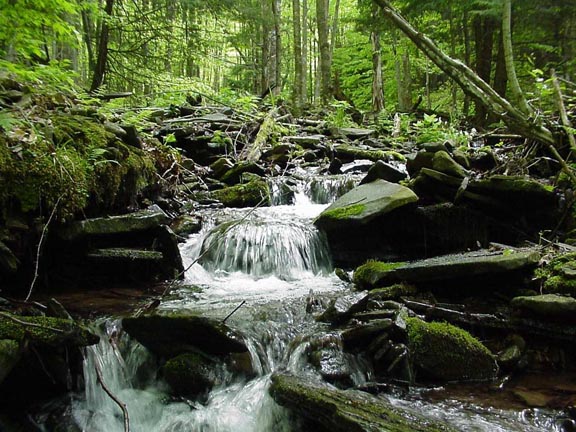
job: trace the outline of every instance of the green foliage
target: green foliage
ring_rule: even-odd
[[[415,135],[417,143],[438,142],[449,142],[455,146],[468,145],[470,140],[469,135],[464,132],[458,130],[453,126],[441,120],[440,118],[433,114],[429,115],[424,113],[424,118],[418,121],[412,125],[412,130]]]
[[[326,121],[329,127],[340,128],[349,127],[353,127],[357,126],[348,113],[351,107],[347,102],[341,101],[336,101],[331,103],[329,107],[329,111],[325,118]]]

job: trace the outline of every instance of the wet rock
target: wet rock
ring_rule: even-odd
[[[514,297],[511,302],[512,307],[521,313],[547,320],[567,320],[573,323],[576,319],[576,299],[570,297],[553,294],[543,294],[545,295],[528,296]]]
[[[236,352],[241,353],[246,352],[247,348],[240,335],[220,321],[200,316],[172,314],[173,315],[151,315],[123,319],[123,327],[129,335],[153,352],[160,355],[173,356],[183,353],[201,351],[208,354],[221,355]]]
[[[284,406],[300,417],[310,422],[316,431],[344,432],[411,431],[415,432],[424,431],[454,431],[451,427],[441,422],[425,418],[419,412],[400,408],[395,406],[384,397],[377,398],[367,393],[355,390],[339,390],[302,378],[287,374],[276,373],[272,377],[272,383],[269,391],[276,402]]]
[[[212,174],[215,178],[220,179],[231,169],[234,167],[234,162],[229,158],[225,157],[221,157],[214,162],[210,165],[210,169],[212,170]]]
[[[284,140],[300,146],[307,149],[312,149],[314,150],[318,148],[326,137],[324,135],[317,134],[313,135],[293,136],[288,136],[284,137]]]
[[[315,366],[319,373],[326,381],[343,388],[350,387],[353,383],[351,377],[352,372],[345,355],[339,347],[326,347],[312,352],[309,356],[310,363]]]
[[[348,283],[352,281],[352,280],[348,272],[347,272],[341,268],[335,268],[335,273],[336,275],[341,281],[346,282]]]
[[[21,355],[19,344],[16,340],[8,339],[0,339],[0,384],[1,384],[20,359]]]
[[[418,175],[422,168],[432,168],[434,156],[434,153],[423,151],[417,152],[419,153],[412,154],[407,157],[406,167],[409,174],[411,178],[415,178]]]
[[[368,295],[364,293],[354,293],[348,295],[340,296],[331,302],[327,309],[317,318],[318,321],[327,322],[334,324],[339,324],[347,321],[354,313],[365,310],[368,299]]]
[[[369,296],[369,301],[397,300],[405,296],[412,296],[418,293],[416,286],[401,283],[382,288],[377,288],[370,291]],[[371,267],[369,265],[363,268],[369,269]],[[363,276],[359,275],[358,277],[359,279]]]
[[[176,235],[181,236],[185,236],[196,233],[200,231],[202,227],[202,217],[198,215],[181,215],[173,220],[170,226]]]
[[[375,180],[379,179],[387,181],[394,183],[397,183],[403,180],[407,179],[407,174],[399,170],[393,166],[380,160],[374,163],[368,171],[365,177],[361,180],[360,185],[365,184],[373,182]]]
[[[74,222],[63,228],[58,231],[59,236],[64,240],[72,241],[91,236],[99,236],[119,234],[134,233],[148,230],[169,222],[168,216],[157,206],[153,205],[148,209],[124,215],[100,218],[90,219]]]
[[[338,158],[333,158],[330,162],[329,166],[328,167],[328,172],[333,175],[337,175],[342,173],[341,169],[343,165],[342,161]]]
[[[176,395],[185,396],[195,398],[205,393],[211,389],[216,382],[216,378],[214,370],[215,366],[210,360],[196,353],[185,353],[166,361],[161,370],[164,378]]]
[[[371,136],[375,134],[375,130],[370,129],[350,128],[341,128],[337,131],[342,135],[343,135],[352,140],[357,139],[365,138]]]
[[[411,190],[403,186],[382,180],[377,180],[371,183],[362,185],[355,188],[338,199],[319,215],[314,221],[315,225],[324,230],[334,230],[345,229],[350,226],[366,224],[371,220],[381,215],[386,214],[396,209],[416,202],[418,198]]]
[[[490,380],[496,377],[498,369],[495,359],[487,348],[475,338],[467,332],[450,324],[436,322],[428,323],[417,318],[407,318],[408,341],[417,378],[445,381]]]
[[[364,349],[378,336],[385,333],[389,335],[394,329],[394,321],[391,319],[380,319],[378,320],[373,320],[367,323],[355,325],[342,331],[341,336],[345,351],[355,351]]]
[[[497,362],[501,370],[508,372],[513,371],[519,364],[522,360],[526,344],[523,338],[518,335],[510,335],[506,340],[507,346],[497,354]]]
[[[480,251],[458,254],[441,256],[409,263],[395,263],[369,262],[358,268],[354,274],[354,283],[361,289],[368,289],[400,282],[415,283],[443,280],[466,279],[472,280],[480,276],[513,274],[517,272],[528,271],[534,268],[539,260],[539,253],[533,250],[523,251],[496,252]]]

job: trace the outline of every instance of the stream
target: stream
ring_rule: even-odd
[[[157,362],[145,349],[122,332],[119,320],[107,319],[98,323],[102,338],[98,345],[87,348],[84,363],[85,393],[72,396],[71,413],[74,422],[83,430],[93,432],[124,431],[122,412],[103,390],[95,374],[95,364],[99,363],[104,380],[113,393],[128,406],[131,431],[177,432],[181,431],[222,432],[251,432],[308,430],[291,417],[288,411],[275,403],[267,391],[272,373],[281,369],[318,381],[320,375],[307,359],[309,344],[318,343],[339,349],[339,339],[326,324],[317,323],[312,316],[324,308],[332,298],[351,289],[335,275],[326,241],[312,224],[312,220],[331,202],[358,182],[360,178],[349,175],[307,178],[304,172],[300,178],[276,178],[272,184],[274,206],[254,209],[203,209],[204,226],[201,232],[191,236],[180,246],[185,267],[191,266],[181,284],[159,309],[166,311],[192,311],[212,318],[225,319],[240,303],[245,302],[225,323],[244,334],[249,349],[254,376],[236,373],[223,366],[217,371],[217,384],[201,402],[170,397],[167,385],[157,378]],[[525,408],[509,400],[497,401],[490,391],[484,398],[478,386],[456,386],[456,388],[417,388],[392,390],[388,396],[396,405],[417,410],[429,417],[445,421],[464,431],[525,431],[560,430],[552,411]],[[353,385],[364,386],[371,382],[373,375],[369,365],[352,355],[342,354]]]

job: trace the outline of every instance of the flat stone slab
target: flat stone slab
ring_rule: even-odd
[[[247,352],[247,348],[241,336],[225,324],[220,321],[196,315],[172,314],[168,315],[149,315],[122,319],[123,327],[130,336],[152,351],[160,355],[173,356],[188,352],[202,352],[214,355],[222,355],[232,353],[242,353]]]
[[[153,251],[137,249],[117,248],[108,248],[104,249],[97,249],[87,254],[87,258],[99,261],[127,261],[150,262],[159,262],[163,260],[163,254],[158,251]]]
[[[339,131],[341,134],[351,139],[365,138],[375,134],[375,130],[371,129],[353,128],[340,128]]]
[[[543,318],[552,319],[552,320],[569,318],[573,322],[576,318],[576,299],[570,297],[553,294],[544,294],[546,295],[526,296],[517,297],[512,299],[511,305],[514,309]]]
[[[270,392],[276,402],[284,406],[300,417],[305,419],[323,430],[329,430],[335,432],[404,432],[409,431],[420,432],[456,431],[457,429],[445,423],[427,418],[415,410],[396,406],[384,397],[376,397],[364,392],[355,390],[340,390],[313,382],[309,379],[297,377],[292,375],[275,373],[272,377]]]
[[[416,194],[408,188],[401,185],[378,179],[373,182],[361,185],[346,193],[322,212],[314,222],[317,227],[329,230],[337,228],[347,227],[353,224],[365,224],[376,217],[390,212],[400,207],[416,202],[418,198]]]
[[[154,205],[147,209],[140,211],[124,215],[90,219],[74,222],[60,230],[58,234],[63,239],[69,241],[77,240],[85,237],[107,235],[120,234],[143,231],[154,228],[160,225],[169,223],[169,218],[158,206]]]
[[[447,255],[422,260],[409,263],[392,263],[368,262],[357,269],[354,276],[354,281],[360,289],[370,289],[389,285],[393,283],[402,282],[412,283],[475,277],[494,274],[501,274],[533,268],[537,265],[540,257],[538,252],[531,250],[524,251],[511,250],[502,252],[475,251],[467,253]]]

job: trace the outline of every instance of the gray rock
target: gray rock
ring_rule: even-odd
[[[340,134],[345,136],[350,139],[356,139],[365,138],[375,134],[375,130],[371,129],[351,128],[340,128],[338,131]]]
[[[370,183],[377,179],[385,180],[393,183],[397,183],[408,178],[407,174],[401,171],[389,164],[382,161],[376,161],[368,171],[366,175],[359,184],[363,184]]]
[[[456,177],[460,178],[464,178],[468,175],[467,171],[459,164],[445,151],[437,151],[434,155],[432,162],[432,168],[437,171]]]
[[[71,241],[80,239],[89,236],[96,236],[118,234],[134,233],[148,230],[169,222],[169,218],[158,206],[154,205],[148,208],[148,209],[124,215],[83,220],[72,223],[58,231],[58,235],[64,240]]]
[[[375,180],[374,182],[362,185],[355,188],[341,197],[332,204],[318,216],[314,222],[319,228],[330,230],[348,227],[352,224],[365,224],[376,217],[385,214],[389,213],[393,210],[416,202],[419,198],[411,190],[403,186],[382,180]]]
[[[553,320],[569,319],[573,322],[576,316],[576,299],[570,297],[553,294],[543,294],[545,295],[528,296],[514,297],[511,302],[511,306],[515,309],[523,313],[534,315],[538,317]]]
[[[413,283],[464,278],[474,278],[487,275],[501,275],[506,273],[533,269],[539,261],[539,253],[533,250],[523,251],[495,252],[479,251],[441,256],[409,263],[392,263],[370,262],[359,267],[354,274],[354,282],[360,289],[369,289],[401,282]]]
[[[171,315],[150,315],[123,319],[123,327],[127,333],[153,352],[160,355],[175,356],[183,353],[200,351],[208,354],[221,355],[236,352],[241,353],[246,352],[247,348],[241,336],[221,321],[195,315],[169,314]]]
[[[368,299],[368,295],[365,293],[354,293],[348,295],[340,296],[332,302],[329,306],[317,319],[318,321],[329,322],[334,324],[338,324],[347,321],[354,313],[365,310]]]

